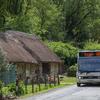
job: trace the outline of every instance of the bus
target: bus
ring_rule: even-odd
[[[77,86],[81,86],[81,84],[95,84],[100,83],[100,50],[83,50],[78,52],[77,62],[78,66],[76,75],[77,79]]]

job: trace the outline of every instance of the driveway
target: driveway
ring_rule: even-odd
[[[49,92],[37,95],[23,99],[18,99],[21,100],[100,100],[100,86],[91,86],[77,87],[76,85],[72,85],[74,86],[59,88],[60,89],[56,89],[49,91]]]

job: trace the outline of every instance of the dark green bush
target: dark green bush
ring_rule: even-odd
[[[69,67],[68,72],[68,76],[76,76],[77,66],[77,64],[74,64],[76,65],[71,65],[73,66]]]
[[[2,81],[0,81],[0,95],[2,93],[2,89],[3,85]]]

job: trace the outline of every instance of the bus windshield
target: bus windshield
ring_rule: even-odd
[[[79,64],[79,71],[82,72],[100,72],[100,62],[98,63],[93,62],[95,63],[92,62],[90,63],[91,62],[87,63],[83,63]]]

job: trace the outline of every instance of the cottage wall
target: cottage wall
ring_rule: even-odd
[[[15,64],[17,65],[17,74],[18,78],[22,79],[23,81],[26,77],[30,77],[30,79],[35,76],[35,73],[38,68],[38,67],[36,64],[32,64],[20,63]]]
[[[52,75],[57,74],[58,74],[58,73],[59,69],[58,71],[59,65],[58,63],[50,63],[51,70],[50,71]]]
[[[26,77],[29,77],[31,80],[33,76],[34,77],[35,76],[37,71],[39,71],[40,76],[44,75],[43,74],[42,63],[37,64],[39,65],[34,64],[20,63],[15,64],[17,65],[17,75],[20,79],[25,80]],[[50,64],[49,68],[50,66],[50,74],[52,75],[60,73],[59,72],[59,63],[48,63]]]
[[[24,79],[26,76],[26,72],[25,74],[26,68],[26,66],[22,63],[17,63],[16,66],[17,66],[16,73],[18,78],[21,77],[19,78]]]
[[[42,75],[42,63],[39,63],[39,67],[40,75]]]

